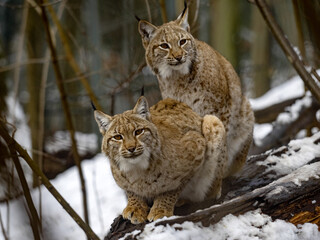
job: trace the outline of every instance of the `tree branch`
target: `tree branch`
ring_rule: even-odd
[[[4,123],[2,120],[0,123],[0,134],[6,142],[8,142],[11,147],[22,157],[33,171],[34,173],[38,175],[44,185],[52,195],[67,212],[83,230],[87,235],[90,239],[97,240],[99,240],[99,238],[92,230],[81,218],[61,195],[50,182],[48,179],[39,168],[37,165],[31,158],[25,149],[22,148],[20,144],[15,141],[9,134],[5,128]]]
[[[264,0],[255,0],[255,3],[262,15],[274,36],[283,50],[289,61],[291,63],[306,85],[307,87],[320,103],[320,88],[315,81],[310,73],[307,71],[305,66],[297,54],[292,47],[289,41],[285,36],[279,25],[277,23],[272,15],[268,6]]]
[[[74,127],[72,121],[69,105],[68,106],[67,98],[63,83],[63,78],[58,64],[56,51],[54,47],[50,31],[49,23],[45,9],[44,5],[43,7],[44,0],[40,0],[41,4],[41,14],[45,28],[48,43],[51,54],[53,67],[56,77],[56,81],[60,94],[61,101],[63,106],[64,113],[67,123],[67,127],[69,131],[72,144],[72,151],[76,165],[78,169],[81,185],[83,205],[84,211],[85,220],[89,225],[89,219],[87,199],[85,181],[82,170],[81,166],[80,157],[78,152],[77,145],[75,137],[75,132]]]
[[[68,62],[76,74],[80,79],[82,84],[87,92],[87,93],[91,100],[95,105],[98,109],[102,109],[87,79],[82,72],[75,59],[73,56],[71,49],[66,36],[64,32],[63,28],[57,16],[52,7],[53,6],[48,6],[48,10],[51,16],[53,21],[57,28],[61,41],[62,45],[64,48]],[[46,3],[47,3],[47,0],[41,0]]]

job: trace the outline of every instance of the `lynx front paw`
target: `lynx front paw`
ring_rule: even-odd
[[[164,209],[160,208],[151,208],[150,212],[147,217],[147,218],[150,222],[164,217],[168,217],[173,216],[173,210]]]
[[[130,220],[132,224],[137,224],[145,222],[147,220],[148,212],[149,209],[145,207],[133,206],[129,206],[129,205],[124,209],[122,214],[123,218],[128,219]]]

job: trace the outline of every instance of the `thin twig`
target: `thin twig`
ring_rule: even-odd
[[[36,175],[40,177],[42,182],[44,185],[52,195],[67,212],[74,220],[78,225],[78,226],[82,228],[89,238],[95,240],[99,240],[99,238],[92,230],[81,218],[68,203],[56,189],[50,182],[48,179],[39,168],[37,164],[33,161],[25,149],[22,148],[20,144],[16,142],[14,138],[12,138],[6,130],[4,126],[4,122],[2,120],[0,123],[0,135],[3,137],[5,141],[10,143],[8,145],[12,146],[12,147],[26,162]]]
[[[311,70],[311,72],[319,82],[320,84],[320,77],[316,70],[314,70],[316,69],[312,67]]]
[[[67,59],[70,65],[76,74],[77,76],[81,77],[81,82],[88,94],[92,102],[96,105],[98,109],[102,109],[88,81],[84,76],[73,55],[72,52],[71,48],[69,44],[65,33],[62,26],[53,9],[51,6],[48,6],[48,10],[52,19],[58,30],[58,33],[60,37],[61,41],[62,44],[66,54]],[[41,0],[45,2],[48,0]]]
[[[320,102],[320,88],[309,73],[297,54],[292,47],[289,41],[285,36],[282,30],[272,15],[268,6],[265,0],[255,0],[256,5],[260,11],[271,31],[274,36],[283,50],[289,61],[293,66],[304,82],[307,87],[318,101]]]
[[[101,206],[101,202],[99,196],[99,192],[97,188],[96,179],[96,171],[95,167],[92,172],[93,179],[92,184],[93,189],[94,191],[96,202],[97,207],[98,211],[98,216],[100,224],[101,229],[101,233],[102,231],[103,233],[105,226],[103,219],[103,214],[102,216],[103,210]]]
[[[24,2],[24,6],[22,16],[22,22],[18,41],[17,52],[16,62],[18,65],[21,61],[23,53],[23,48],[25,35],[27,23],[29,9],[28,8],[28,3],[26,2]],[[19,88],[20,74],[20,68],[16,68],[13,75],[14,85],[14,102],[13,109],[15,109],[17,101],[17,97]],[[14,118],[15,118],[14,114],[13,117]],[[13,124],[15,121],[14,119]]]
[[[89,225],[89,218],[88,209],[87,196],[84,176],[83,175],[80,159],[79,153],[78,152],[77,145],[75,137],[75,132],[70,111],[69,105],[67,100],[67,96],[64,87],[63,82],[63,78],[57,61],[57,57],[56,50],[53,44],[52,38],[51,36],[49,23],[45,9],[43,6],[41,6],[43,23],[44,23],[47,39],[51,54],[52,62],[54,70],[56,77],[56,81],[60,94],[61,101],[63,106],[64,113],[67,123],[67,127],[69,131],[72,144],[72,151],[75,163],[78,169],[81,186],[83,201],[84,214],[86,223]],[[41,4],[45,0],[40,0]]]
[[[47,62],[45,61],[51,61],[49,60],[45,60],[45,58],[31,58],[26,61],[25,61],[18,63],[9,64],[4,66],[0,66],[0,73],[3,72],[14,70],[14,69],[19,68],[25,65],[34,64],[42,64]],[[58,60],[62,60],[66,58],[64,57],[58,57]]]
[[[152,22],[152,20],[150,8],[149,1],[147,0],[145,0],[146,7],[147,9],[148,17],[148,21],[151,22]]]
[[[130,73],[129,76],[116,87],[112,90],[110,94],[113,95],[120,92],[123,89],[128,86],[129,83],[134,80],[134,79],[142,70],[146,65],[146,63],[144,62],[137,67],[137,69]]]
[[[39,138],[38,145],[38,152],[43,152],[43,140],[44,136],[45,114],[45,105],[46,85],[49,71],[50,55],[50,50],[47,46],[45,53],[45,63],[43,64],[41,81],[40,85],[39,102],[39,123],[38,140]],[[39,201],[39,212],[40,222],[42,225],[42,204],[41,183],[40,179],[38,179]],[[58,13],[58,17],[61,18],[63,11],[65,7],[65,2],[64,2],[59,6]],[[45,154],[38,154],[39,160],[40,165],[39,166],[42,171],[43,169],[43,155]],[[53,30],[52,28],[52,34],[54,37],[56,32],[56,28],[55,27]]]
[[[0,4],[1,7],[5,7],[13,9],[19,9],[24,8],[24,4],[14,4],[4,3],[0,3]],[[54,5],[55,5],[62,2],[65,2],[65,0],[56,0],[56,1],[44,4],[41,5],[45,7],[49,6]],[[27,7],[29,8],[37,8],[37,6],[31,6],[33,5],[29,6]]]
[[[33,202],[27,182],[24,175],[22,167],[14,147],[11,143],[10,139],[6,138],[5,139],[4,133],[6,130],[1,124],[1,135],[5,140],[10,151],[12,159],[16,169],[24,194],[27,204],[28,209],[30,212],[30,220],[33,233],[34,237],[34,239],[39,240],[40,240],[40,236],[41,226],[38,214]]]
[[[162,17],[163,23],[169,22],[168,21],[166,8],[166,4],[165,0],[159,0],[160,6]]]
[[[6,233],[2,219],[1,212],[0,210],[0,223],[2,232],[5,240],[9,240],[9,239]]]
[[[199,10],[200,6],[200,0],[196,0],[196,8],[192,24],[192,27],[190,28],[194,28],[196,24],[198,17]]]

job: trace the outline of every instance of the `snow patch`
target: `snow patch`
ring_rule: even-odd
[[[62,150],[67,150],[71,149],[72,145],[70,135],[70,133],[66,131],[58,131],[54,133],[53,137],[50,137],[46,140],[45,151],[51,154],[57,153],[58,152]],[[97,149],[97,139],[98,139],[96,134],[90,134],[78,132],[76,132],[75,135],[76,140],[78,149],[80,155],[85,155],[88,153],[95,153]]]
[[[88,160],[82,162],[83,170],[86,183],[90,218],[90,224],[94,232],[101,238],[105,236],[112,222],[122,211],[126,205],[126,198],[124,192],[116,184],[112,176],[108,160],[103,154],[98,154],[95,158]],[[43,185],[41,189],[42,202],[43,234],[46,240],[53,240],[57,239],[64,240],[72,239],[85,240],[86,236],[82,230],[51,195]],[[76,212],[83,218],[82,201],[81,190],[77,167],[73,167],[59,175],[51,182]],[[25,240],[33,239],[33,235],[29,223],[29,218],[25,213],[24,204],[24,198],[22,197],[9,203],[10,208],[9,237],[12,240],[24,239]],[[36,207],[39,208],[39,192],[37,188],[32,191],[32,196]],[[1,203],[0,208],[1,216],[2,220],[7,219],[7,207],[5,203]],[[9,228],[4,220],[4,230]],[[2,234],[0,234],[0,240],[4,240]]]
[[[282,220],[273,221],[270,216],[263,214],[259,208],[258,210],[250,211],[242,215],[236,216],[230,214],[221,219],[217,224],[205,228],[201,223],[185,222],[181,224],[167,225],[165,226],[161,225],[157,226],[153,223],[147,225],[142,233],[138,234],[137,239],[150,240],[168,240],[173,239],[182,240],[186,239],[201,240],[209,240],[213,239],[218,240],[256,240],[260,239],[271,240],[276,240],[280,239],[287,240],[309,240],[320,239],[320,233],[318,230],[317,225],[306,223],[297,227],[292,224]]]
[[[308,138],[293,140],[288,144],[288,150],[284,152],[281,156],[271,155],[264,161],[257,163],[263,165],[268,166],[267,171],[275,171],[279,175],[285,175],[306,164],[315,158],[320,156],[320,147],[314,144],[314,141],[320,138],[320,132],[319,132]],[[280,151],[280,149],[277,150]]]
[[[264,124],[256,124],[254,125],[254,129],[253,134],[254,142],[257,146],[261,146],[262,144],[263,139],[271,132],[273,128],[272,124],[268,123]]]
[[[290,99],[303,96],[305,91],[304,88],[304,84],[300,77],[301,76],[296,76],[282,84],[269,90],[267,93],[262,96],[258,98],[252,99],[250,99],[251,107],[252,105],[253,110],[257,110],[266,108],[280,102]]]
[[[307,92],[305,97],[301,99],[296,101],[293,105],[290,106],[285,109],[286,112],[279,114],[276,121],[281,124],[289,123],[295,121],[300,115],[301,110],[304,108],[310,107],[312,103],[312,96],[310,92]]]

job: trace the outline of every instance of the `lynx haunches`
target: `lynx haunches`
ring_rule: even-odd
[[[221,194],[221,184],[226,166],[225,158],[226,150],[226,134],[223,124],[217,117],[210,115],[201,118],[185,104],[172,99],[164,99],[149,109],[147,101],[144,97],[140,97],[133,110],[129,110],[112,117],[98,110],[94,112],[96,121],[103,136],[102,149],[109,159],[113,176],[117,184],[125,191],[128,198],[128,203],[122,214],[123,218],[130,219],[132,223],[140,223],[147,220],[152,221],[165,216],[172,216],[176,200],[200,201],[210,198],[219,198]]]
[[[208,114],[217,116],[223,123],[227,133],[228,170],[226,176],[231,175],[240,170],[245,162],[252,140],[254,120],[253,112],[248,101],[241,91],[240,81],[235,71],[229,62],[215,50],[205,43],[193,38],[190,32],[190,28],[188,22],[188,9],[186,6],[181,15],[174,21],[169,22],[159,26],[155,26],[145,20],[140,20],[138,29],[142,38],[142,42],[146,51],[145,55],[147,64],[158,78],[160,90],[163,98],[173,98],[185,103],[201,116]]]

